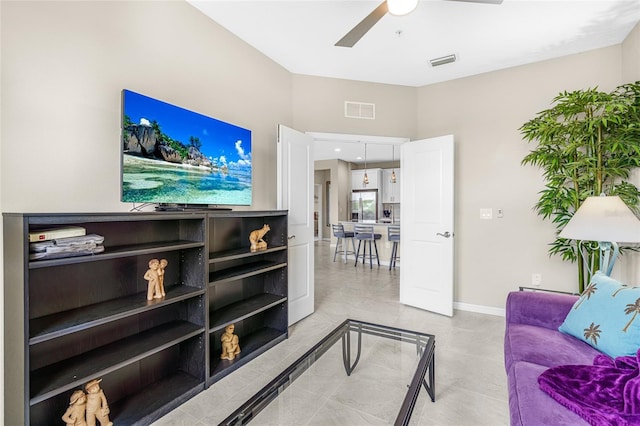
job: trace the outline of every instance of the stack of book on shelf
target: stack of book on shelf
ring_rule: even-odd
[[[86,234],[86,229],[78,226],[71,226],[52,229],[45,229],[34,231],[29,233],[30,260],[54,259],[59,258],[72,257],[88,255],[99,253],[104,251],[104,237],[97,234]]]

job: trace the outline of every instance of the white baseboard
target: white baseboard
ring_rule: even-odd
[[[491,315],[504,317],[506,312],[504,308],[499,308],[487,306],[471,304],[459,302],[454,302],[454,309]]]

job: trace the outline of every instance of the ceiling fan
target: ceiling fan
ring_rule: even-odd
[[[393,15],[400,16],[407,14],[414,10],[418,3],[418,0],[385,0],[335,44],[335,46],[346,47],[352,48],[385,14],[389,13]],[[457,1],[477,3],[501,4],[504,0],[450,0]]]

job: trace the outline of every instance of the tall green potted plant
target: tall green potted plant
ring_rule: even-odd
[[[561,93],[553,99],[553,106],[549,109],[539,112],[535,118],[525,123],[520,130],[526,142],[537,142],[537,146],[522,160],[522,164],[536,166],[542,169],[545,185],[534,208],[543,219],[552,221],[556,227],[556,239],[550,244],[549,255],[560,255],[562,259],[578,263],[578,288],[581,293],[600,263],[598,250],[590,249],[591,245],[583,244],[587,263],[580,252],[578,242],[557,237],[584,200],[589,196],[604,194],[620,196],[632,210],[637,211],[640,193],[637,187],[628,181],[632,169],[640,166],[640,81],[620,86],[609,93],[599,91],[595,88]]]

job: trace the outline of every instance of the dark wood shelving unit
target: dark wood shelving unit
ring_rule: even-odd
[[[68,406],[71,393],[93,379],[100,378],[111,409],[110,419],[116,424],[149,424],[205,388],[208,357],[206,352],[208,333],[207,290],[207,215],[203,212],[173,213],[4,214],[5,296],[5,388],[12,390],[5,393],[5,424],[51,424],[52,419],[59,418]],[[29,232],[80,225],[88,233],[104,236],[104,252],[94,255],[44,260],[29,260]],[[164,283],[166,297],[146,301],[147,282],[144,277],[150,258],[168,259]]]
[[[288,337],[287,211],[187,211],[173,212],[58,214],[3,213],[5,330],[5,424],[35,425],[48,424],[62,416],[69,404],[69,395],[91,380],[99,378],[110,407],[110,420],[116,425],[148,425],[222,378]],[[29,260],[29,232],[62,227],[81,226],[89,233],[104,236],[104,252],[92,255],[54,259]],[[147,300],[147,281],[143,278],[151,258],[167,259],[164,283],[166,295],[160,299]],[[220,360],[220,339],[225,327],[234,323],[242,351],[233,361]],[[271,230],[264,236],[269,248],[256,252],[250,252],[249,233],[269,223]]]
[[[288,326],[287,239],[287,213],[283,211],[239,212],[213,213],[209,215],[208,239],[209,243],[209,323],[210,373],[207,381],[208,385],[214,383],[288,337]],[[234,360],[220,360],[221,347],[220,339],[225,327],[233,323],[240,342],[241,352]],[[267,249],[251,253],[248,237],[251,231],[261,228],[266,223],[271,228],[264,238],[268,245]]]

